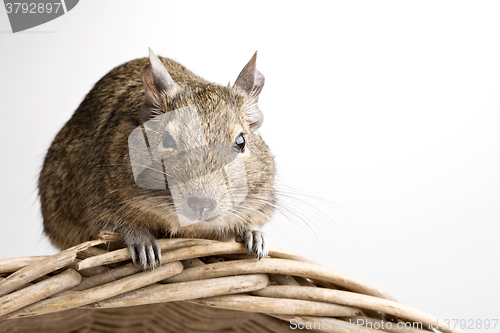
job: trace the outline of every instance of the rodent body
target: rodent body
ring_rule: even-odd
[[[154,267],[156,259],[160,259],[160,252],[155,238],[176,236],[225,240],[240,236],[250,249],[260,258],[266,254],[266,246],[260,229],[271,217],[274,211],[275,196],[273,188],[275,170],[273,156],[257,131],[262,122],[262,114],[256,105],[265,79],[255,68],[256,55],[243,69],[233,87],[225,87],[203,80],[175,61],[165,58],[159,58],[150,51],[150,57],[133,60],[115,68],[98,81],[66,124],[57,135],[47,153],[39,180],[39,191],[45,232],[55,246],[63,249],[97,237],[99,231],[105,229],[118,231],[131,252],[134,262]],[[193,126],[189,124],[177,131],[168,129],[170,134],[161,134],[162,142],[157,148],[163,156],[161,162],[145,168],[139,177],[134,178],[129,150],[129,137],[134,129],[143,127],[153,118],[194,105],[207,146],[200,153],[200,149],[187,149],[180,158],[181,135],[185,135],[184,146],[193,144],[188,132]],[[229,177],[237,177],[236,169],[227,168],[217,152],[210,145],[216,142],[231,143],[230,157],[244,167],[246,196],[239,202],[232,201],[235,191],[231,186],[221,185]],[[172,189],[143,188],[137,185],[139,178],[150,174],[155,182],[170,173],[186,181],[179,185],[175,204]],[[168,161],[183,159],[203,165],[204,171],[194,171],[197,167],[187,162],[172,166],[172,173],[164,168]],[[180,215],[193,223],[183,226],[179,224]],[[225,175],[214,171],[225,169]],[[156,149],[150,141],[151,150]]]

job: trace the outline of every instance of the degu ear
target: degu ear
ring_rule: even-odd
[[[240,73],[234,84],[234,87],[238,87],[245,91],[249,97],[249,99],[246,108],[247,117],[250,123],[250,127],[252,130],[256,130],[263,124],[263,115],[258,106],[258,97],[264,85],[265,79],[262,73],[256,69],[256,63],[257,51],[253,56]]]
[[[154,109],[159,107],[159,96],[163,93],[174,93],[180,87],[173,80],[165,67],[153,51],[149,48],[149,63],[144,68],[142,74],[142,80],[145,90],[145,100],[140,110],[140,117],[144,122],[149,121],[154,113]]]

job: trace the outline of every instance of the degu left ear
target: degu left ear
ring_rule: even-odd
[[[256,63],[257,51],[253,56],[240,73],[233,86],[241,88],[249,97],[246,107],[246,114],[252,131],[256,130],[263,124],[263,115],[258,106],[258,98],[264,85],[265,79],[262,73],[256,69]]]
[[[176,82],[174,82],[167,69],[161,61],[151,49],[149,49],[149,63],[144,68],[142,74],[142,80],[145,90],[145,99],[140,111],[140,118],[145,122],[151,118],[153,109],[159,106],[159,96],[163,93],[175,94],[175,93],[179,87]]]

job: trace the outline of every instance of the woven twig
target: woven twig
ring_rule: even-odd
[[[346,323],[360,320],[381,326],[383,320],[392,322],[394,328],[382,329],[388,332],[417,332],[421,329],[395,329],[397,322],[421,322],[423,331],[429,332],[428,323],[445,324],[440,319],[400,303],[383,291],[365,282],[338,271],[325,267],[292,252],[270,247],[269,258],[258,260],[246,255],[246,248],[240,243],[193,239],[162,239],[158,241],[162,251],[162,265],[151,271],[144,271],[130,262],[130,255],[126,247],[109,252],[96,246],[105,243],[106,248],[116,247],[119,240],[115,234],[106,231],[99,240],[86,242],[52,256],[6,259],[0,261],[0,326],[15,318],[32,317],[33,321],[46,316],[35,317],[70,309],[124,309],[131,306],[160,304],[183,301],[231,311],[238,310],[251,316],[265,314],[283,320],[314,324],[322,323],[326,320],[337,326],[314,325],[315,330],[329,332],[373,332],[371,328],[362,327],[350,328]],[[276,331],[281,331],[275,320],[268,317],[270,326]],[[462,331],[439,326],[440,331],[453,333]],[[172,330],[167,331],[174,331],[175,318],[171,318]]]

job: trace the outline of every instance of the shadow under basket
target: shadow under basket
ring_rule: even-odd
[[[268,258],[259,260],[247,255],[247,251],[243,244],[234,242],[222,242],[200,239],[159,239],[158,243],[162,251],[162,265],[152,270],[145,271],[131,262],[128,249],[124,248],[118,235],[111,232],[102,232],[99,239],[83,243],[51,256],[26,257],[0,260],[0,332],[247,332],[286,332],[304,328],[314,332],[433,332],[434,328],[442,332],[463,332],[458,329],[445,328],[443,320],[401,303],[383,291],[363,281],[333,269],[325,267],[290,251],[271,247]]]

